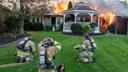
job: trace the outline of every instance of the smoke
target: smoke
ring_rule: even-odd
[[[85,2],[89,3],[91,5],[97,5],[99,11],[102,12],[110,12],[114,13],[119,16],[128,16],[128,8],[121,3],[120,0],[82,0]]]
[[[120,0],[55,0],[57,3],[62,2],[62,1],[66,3],[67,2],[71,1],[74,3],[72,4],[79,2],[85,2],[92,6],[96,5],[98,8],[97,10],[100,12],[110,12],[114,13],[119,16],[128,16],[128,5],[126,6],[124,6],[123,2],[122,4]]]

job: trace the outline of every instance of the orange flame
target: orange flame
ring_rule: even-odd
[[[104,32],[107,32],[109,26],[115,22],[116,16],[114,13],[110,12],[105,12],[107,13],[102,13],[101,16],[101,24],[103,25],[101,25],[104,30]]]
[[[102,13],[101,16],[103,18],[107,21],[108,25],[110,25],[114,22],[115,18],[115,14],[110,12],[105,12],[107,13]]]
[[[100,19],[101,17],[101,24],[103,25],[101,25],[103,29],[103,32],[107,32],[109,26],[115,22],[116,18],[116,14],[115,14],[111,12],[106,12],[108,11],[104,12],[100,9],[99,10],[97,5],[95,5],[91,7],[91,8],[100,12],[101,14]]]
[[[67,10],[68,6],[68,3],[67,3],[63,1],[56,3],[55,6],[55,13],[58,15],[62,15],[65,10]]]

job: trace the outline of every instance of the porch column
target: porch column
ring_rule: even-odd
[[[98,28],[99,30],[98,31],[100,32],[101,25],[100,24],[100,15],[98,15]]]
[[[91,17],[91,21],[90,21],[92,24],[93,20],[94,13],[89,13],[89,14]]]
[[[32,19],[33,21],[33,16],[30,17],[30,22],[33,23],[33,22]]]
[[[42,16],[42,22],[40,23],[44,24],[44,18]]]
[[[35,23],[37,23],[37,17],[33,18],[35,19]]]
[[[63,33],[65,29],[65,20],[66,14],[63,14]]]
[[[76,21],[77,14],[73,14],[75,15],[75,24],[77,20]]]
[[[39,17],[39,23],[41,23],[41,17]]]
[[[77,16],[79,13],[75,11],[74,16],[75,14],[75,24],[77,21]]]
[[[116,19],[115,30],[115,34],[118,34],[118,19]]]
[[[58,18],[56,17],[55,16],[56,20],[55,18],[56,21],[55,24],[56,22],[55,27],[56,31],[58,28]]]

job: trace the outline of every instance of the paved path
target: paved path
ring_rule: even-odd
[[[54,69],[50,69],[52,70],[48,69],[42,70],[39,69],[39,72],[55,72]]]
[[[0,65],[0,68],[13,67],[20,66],[27,63],[28,62],[24,63],[18,63],[6,64]]]

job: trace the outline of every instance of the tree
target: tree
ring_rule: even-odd
[[[11,11],[5,7],[1,5],[0,6],[0,22],[3,22],[5,18],[11,14]]]
[[[0,32],[4,32],[6,28],[6,24],[5,26],[4,21],[6,18],[6,17],[10,16],[12,13],[9,9],[1,5],[0,6]]]
[[[72,8],[73,6],[72,2],[70,0],[68,4],[68,9]]]
[[[44,14],[50,12],[50,11],[52,8],[50,5],[50,0],[4,0],[6,1],[3,0],[3,2],[1,4],[6,7],[10,9],[11,11],[15,12],[20,19],[19,24],[19,30],[21,34],[24,34],[24,21],[26,17],[28,18],[33,15],[38,16],[42,14]]]

